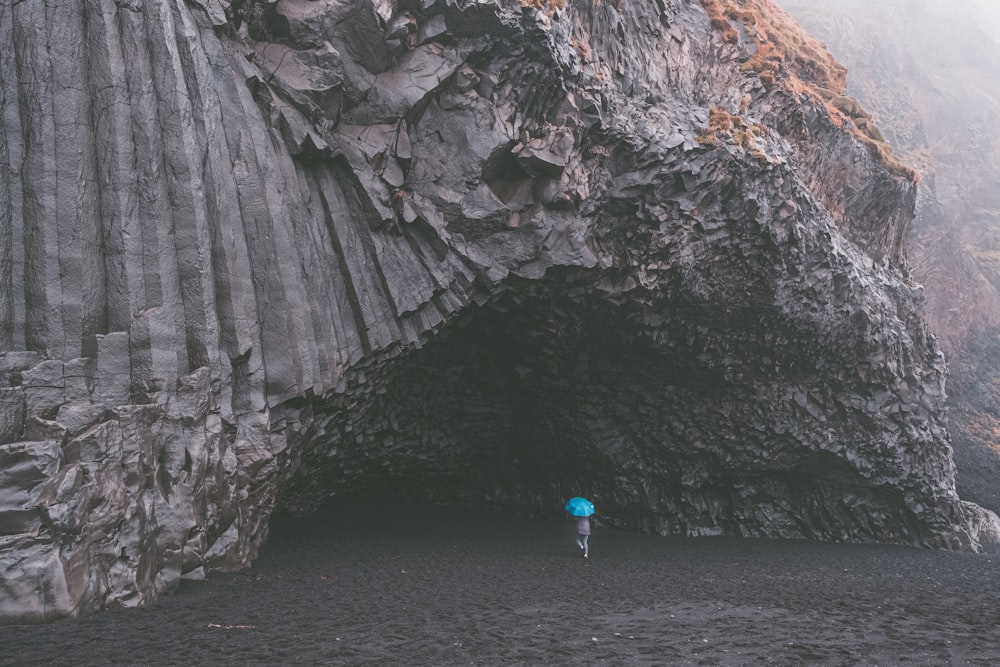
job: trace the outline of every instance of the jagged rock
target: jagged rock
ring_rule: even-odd
[[[943,5],[914,6],[900,0],[871,3],[854,0],[837,0],[820,4],[801,0],[782,0],[782,6],[797,16],[810,31],[825,40],[849,68],[850,93],[861,101],[897,150],[922,170],[910,253],[914,280],[924,286],[926,317],[948,359],[949,426],[954,443],[958,490],[963,497],[1000,512],[1000,458],[996,430],[1000,400],[1000,265],[997,252],[1000,227],[996,166],[1000,151],[994,132],[1000,89],[995,73],[1000,64],[1000,49],[996,41],[996,5],[978,0],[961,0]]]
[[[0,485],[0,620],[38,621],[147,601],[206,571],[243,567],[255,556],[275,506],[307,512],[332,494],[378,493],[501,506],[524,512],[558,511],[566,494],[593,495],[609,523],[667,533],[877,540],[964,550],[998,537],[998,517],[957,498],[944,417],[944,361],[922,321],[920,290],[908,284],[903,253],[915,190],[831,119],[823,104],[746,70],[747,47],[722,41],[697,3],[683,2],[576,3],[552,12],[503,1],[167,3],[58,3],[24,0],[0,11],[0,283],[2,403]]]

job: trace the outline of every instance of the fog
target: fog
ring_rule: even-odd
[[[1000,44],[1000,0],[807,0],[775,0],[776,4],[793,14],[807,6],[812,12],[822,12],[827,9],[833,14],[841,13],[847,7],[854,7],[866,13],[876,11],[888,15],[898,15],[904,12],[918,12],[937,17],[945,17],[950,21],[960,20],[962,16],[968,21],[970,30],[980,30],[990,35],[993,40]]]
[[[1000,42],[1000,3],[996,0],[966,0],[970,6],[969,11],[973,18],[977,20],[979,28],[988,33],[995,41]],[[945,11],[956,4],[960,6],[961,2],[956,3],[951,0],[924,0],[934,5],[938,11]]]

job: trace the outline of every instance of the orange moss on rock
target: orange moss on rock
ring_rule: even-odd
[[[724,41],[730,43],[736,43],[739,38],[737,31],[730,23],[727,17],[726,7],[721,0],[701,0],[703,6],[708,14],[712,27],[721,33]]]
[[[751,56],[740,66],[743,71],[755,73],[768,90],[780,87],[809,98],[818,106],[826,108],[832,122],[848,131],[860,141],[894,174],[915,183],[920,181],[919,173],[896,157],[884,137],[858,102],[846,95],[846,68],[837,62],[822,43],[810,35],[793,19],[770,0],[701,0],[714,29],[720,32],[724,41],[737,44],[742,33]]]
[[[556,11],[563,9],[565,6],[565,0],[520,0],[521,6],[526,7],[532,7],[536,9],[546,11],[550,16]]]
[[[696,138],[699,144],[716,146],[727,140],[744,149],[750,156],[767,163],[768,159],[759,144],[758,140],[766,131],[760,124],[748,124],[742,116],[730,112],[720,107],[713,107],[709,112],[709,127]]]
[[[710,109],[709,120],[709,129],[724,132],[729,132],[736,124],[742,124],[742,118],[738,117],[719,107],[714,107]]]

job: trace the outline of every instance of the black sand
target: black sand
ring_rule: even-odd
[[[1000,548],[991,545],[984,554],[958,554],[897,547],[715,538],[687,539],[655,537],[597,528],[591,540],[591,560],[582,560],[572,540],[572,524],[510,518],[447,507],[416,507],[396,515],[377,507],[345,505],[304,521],[275,521],[270,540],[251,570],[184,584],[178,592],[145,609],[119,610],[44,626],[0,626],[0,665],[54,667],[65,665],[639,665],[1000,665]]]

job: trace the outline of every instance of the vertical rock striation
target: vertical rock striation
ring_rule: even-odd
[[[421,2],[305,0],[83,0],[63,6],[23,0],[0,7],[0,512],[0,619],[35,622],[150,600],[205,570],[244,567],[254,556],[275,505],[306,512],[334,493],[389,493],[541,511],[576,491],[594,495],[610,522],[662,532],[875,540],[972,550],[998,534],[997,517],[957,498],[944,420],[943,361],[922,320],[920,294],[906,280],[903,245],[915,193],[808,96],[762,80],[745,66],[752,45],[724,43],[701,7],[690,2],[573,3],[562,9],[480,0]]]

